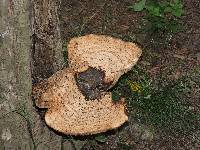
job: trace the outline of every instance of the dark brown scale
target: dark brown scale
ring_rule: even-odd
[[[107,91],[110,86],[112,82],[108,83],[104,82],[105,74],[105,72],[103,70],[90,67],[85,71],[80,73],[76,73],[75,76],[76,83],[79,89],[84,96],[85,96],[86,100],[90,100],[99,99],[101,95],[101,93]]]

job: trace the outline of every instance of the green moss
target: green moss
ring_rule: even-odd
[[[144,70],[136,66],[127,74],[122,77],[117,84],[112,90],[113,97],[121,96],[126,97],[129,113],[134,116],[134,118],[140,122],[147,124],[153,125],[154,127],[162,129],[166,131],[180,132],[186,132],[192,130],[194,130],[198,128],[197,122],[200,116],[196,114],[190,110],[190,105],[188,101],[184,99],[184,94],[188,89],[187,84],[183,78],[172,83],[155,85],[153,83],[149,76],[146,74]],[[138,88],[140,90],[134,90]]]

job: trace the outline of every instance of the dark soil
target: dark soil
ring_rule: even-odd
[[[61,11],[60,15],[61,23],[61,33],[64,45],[73,37],[94,33],[95,34],[102,34],[109,35],[120,38],[124,40],[139,43],[143,48],[143,53],[138,65],[149,73],[152,79],[155,83],[161,81],[166,83],[175,81],[183,77],[187,77],[190,83],[190,93],[185,97],[191,105],[191,109],[198,114],[200,113],[200,4],[199,0],[184,0],[184,14],[181,19],[184,25],[185,30],[181,32],[171,35],[169,40],[167,42],[160,37],[158,37],[156,41],[151,39],[154,38],[146,33],[141,33],[138,28],[143,15],[141,12],[137,13],[128,10],[127,7],[135,2],[135,0],[75,0],[67,1],[63,0],[61,4]],[[141,138],[135,130],[131,130],[130,125],[121,130],[120,132],[123,136],[123,141],[116,135],[109,135],[106,143],[96,143],[95,146],[87,142],[83,148],[84,149],[157,149],[161,150],[170,149],[186,149],[195,150],[200,149],[200,131],[198,130],[191,132],[186,135],[181,133],[180,134],[166,133],[156,130],[153,138]],[[115,134],[119,134],[117,130]]]

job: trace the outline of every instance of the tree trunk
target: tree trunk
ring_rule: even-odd
[[[58,0],[32,0],[33,11],[32,12],[31,17],[32,15],[32,20],[31,25],[32,23],[33,39],[33,48],[32,55],[33,61],[32,72],[32,76],[35,82],[36,82],[41,79],[47,78],[60,69],[63,63],[62,48],[61,38],[60,35],[59,20],[58,9],[59,11],[60,1]]]
[[[58,18],[57,13],[58,7],[58,1],[45,0],[43,1],[32,1],[32,2],[25,0],[0,0],[0,149],[12,149],[29,150],[36,149],[40,150],[51,149],[61,149],[61,137],[48,129],[41,120],[33,105],[31,97],[31,89],[32,83],[31,72],[31,68],[33,68],[33,76],[36,80],[39,77],[43,78],[48,76],[49,70],[51,74],[61,67],[62,61],[61,44],[59,34]],[[42,7],[38,12],[34,11],[30,12],[31,8],[37,9],[42,2]],[[34,49],[33,53],[33,60],[31,57],[31,45]],[[31,39],[32,33],[34,38],[34,44],[31,43]],[[40,26],[44,26],[44,30],[37,29]],[[32,31],[31,28],[31,20],[38,24],[32,24]],[[42,17],[44,13],[44,17],[36,21],[40,15]],[[34,19],[30,19],[31,14],[34,15]],[[33,67],[30,66],[32,59],[32,60]],[[46,32],[49,36],[45,36]],[[41,20],[42,24],[39,24]],[[51,32],[47,30],[53,30]],[[39,40],[35,40],[36,37]]]

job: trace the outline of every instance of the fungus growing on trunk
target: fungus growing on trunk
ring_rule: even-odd
[[[127,72],[135,65],[139,58],[142,52],[140,48],[135,44],[130,42],[126,42],[119,39],[114,38],[107,36],[101,35],[97,35],[89,34],[91,35],[82,36],[77,38],[73,38],[69,43],[68,46],[68,50],[69,66],[78,72],[82,72],[86,70],[90,67],[99,69],[105,72],[104,82],[108,83],[112,83],[113,84],[109,87],[113,87],[120,77],[122,75]]]
[[[120,76],[132,68],[139,58],[141,51],[135,44],[110,37],[99,35],[89,35],[81,37],[75,38],[71,40],[68,47],[69,59],[69,68],[66,68],[57,72],[52,76],[46,80],[33,86],[33,95],[37,107],[42,108],[47,108],[47,112],[45,114],[45,120],[48,126],[56,130],[65,134],[76,135],[85,135],[98,133],[113,129],[118,127],[128,120],[128,116],[125,112],[125,103],[123,98],[117,102],[113,102],[112,99],[111,93],[106,91],[116,83]]]
[[[38,98],[36,105],[41,108],[48,108],[48,109],[45,115],[45,120],[48,126],[56,130],[65,134],[76,135],[85,135],[98,133],[107,131],[108,130],[113,129],[118,127],[128,120],[128,116],[125,112],[125,104],[123,98],[121,101],[114,103],[112,100],[110,92],[104,92],[102,95],[100,100],[94,99],[96,100],[88,101],[86,100],[84,95],[80,91],[75,80],[75,72],[71,69],[67,68],[58,72],[47,80],[48,84],[50,85]],[[33,89],[33,94],[37,94],[37,85]]]

